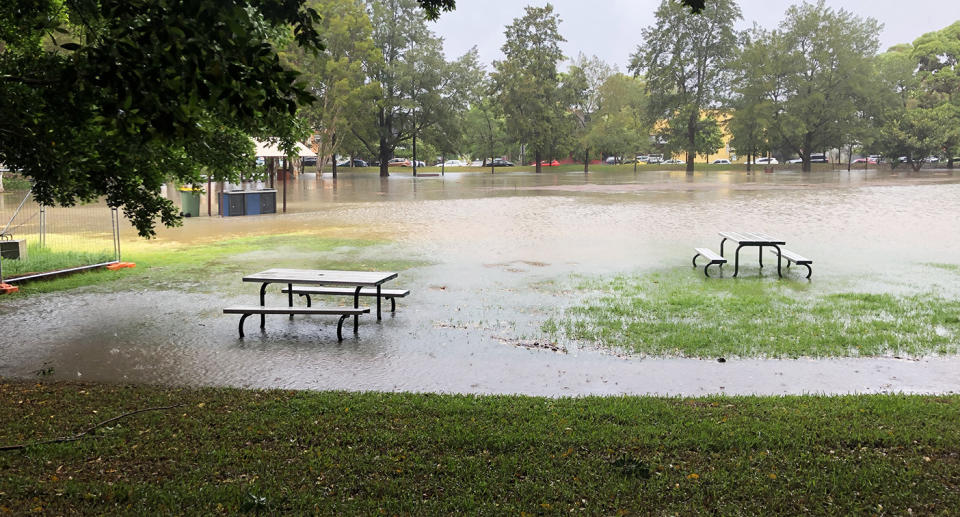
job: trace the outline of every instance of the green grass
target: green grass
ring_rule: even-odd
[[[75,251],[67,251],[55,252],[36,244],[29,244],[26,259],[11,260],[5,259],[3,263],[3,273],[5,278],[29,275],[35,273],[41,273],[70,268],[109,262],[114,259],[113,250],[89,252]]]
[[[32,185],[29,180],[17,174],[13,174],[8,172],[3,173],[3,187],[5,191],[15,191],[22,190],[24,191],[30,189]]]
[[[245,288],[238,280],[244,274],[275,267],[285,267],[309,269],[387,270],[398,271],[424,264],[417,260],[380,258],[373,250],[386,241],[366,239],[345,239],[324,237],[308,233],[288,234],[245,237],[199,244],[169,244],[141,241],[124,246],[123,260],[137,263],[136,268],[114,271],[98,270],[47,280],[30,282],[20,285],[21,292],[12,296],[26,296],[37,293],[61,291],[84,286],[97,285],[109,289],[144,287],[160,288],[176,283],[193,283],[205,288],[240,290]],[[4,261],[4,273],[8,276],[7,267],[9,261]]]
[[[608,281],[589,281],[579,287],[589,292],[585,300],[567,310],[563,317],[549,319],[541,329],[555,337],[560,335],[633,353],[659,356],[716,357],[741,356],[797,357],[804,356],[853,356],[955,354],[960,348],[960,300],[929,291],[908,296],[854,292],[826,293],[816,292],[803,283],[753,278],[706,279],[696,271],[686,269],[654,274],[617,277]]]
[[[15,452],[0,452],[0,514],[212,514],[447,515],[451,514],[544,515],[722,514],[727,515],[813,514],[858,515],[950,514],[960,507],[960,397],[885,396],[652,398],[644,397],[549,399],[514,396],[481,397],[452,395],[174,389],[91,385],[0,382],[0,444],[31,442],[79,432],[98,422],[134,409],[183,403],[183,408],[135,415],[97,430],[95,435],[76,442],[35,446]]]

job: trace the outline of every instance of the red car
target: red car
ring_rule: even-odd
[[[551,162],[549,162],[545,160],[541,162],[541,166],[558,166],[561,164],[555,159]],[[530,166],[535,166],[537,162],[532,162],[531,161]]]

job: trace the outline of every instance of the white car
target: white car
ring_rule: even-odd
[[[442,164],[445,167],[459,167],[466,166],[466,163],[460,160],[448,160]]]
[[[726,159],[717,159],[712,162],[714,164],[731,164],[730,160]]]
[[[768,158],[764,157],[763,158],[759,158],[754,161],[755,164],[761,164],[774,165],[779,164],[778,160],[772,157]]]
[[[483,161],[481,160],[475,160],[470,163],[471,168],[472,167],[482,167],[483,165]]]

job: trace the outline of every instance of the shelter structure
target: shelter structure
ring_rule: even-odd
[[[292,156],[280,148],[277,143],[254,139],[256,158],[263,158],[266,165],[271,188],[276,188],[276,179],[279,171],[283,185],[282,194],[282,211],[286,213],[286,188],[287,176],[291,174],[295,176],[303,172],[303,157],[317,156],[315,152],[304,144],[297,142]]]

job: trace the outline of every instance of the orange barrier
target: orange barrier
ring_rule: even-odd
[[[0,294],[10,294],[18,292],[19,288],[6,283],[0,283]]]
[[[105,267],[109,270],[118,270],[124,268],[134,268],[137,264],[130,262],[118,262],[116,263],[110,264]]]

